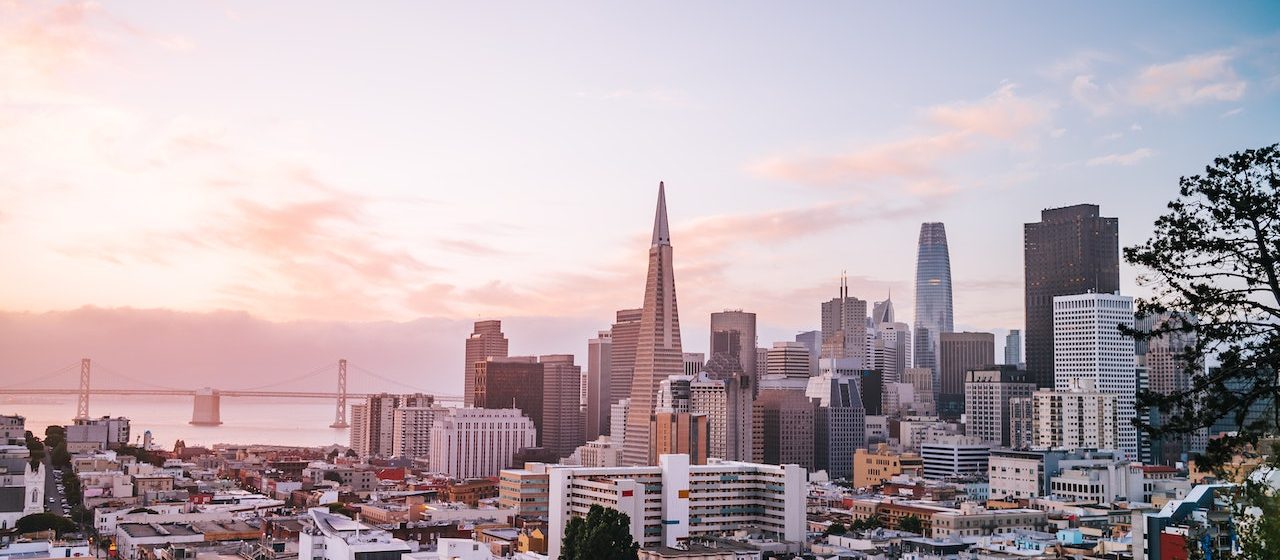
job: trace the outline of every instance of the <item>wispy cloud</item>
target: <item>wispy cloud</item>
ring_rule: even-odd
[[[1164,111],[1171,111],[1203,103],[1239,100],[1245,93],[1247,82],[1239,76],[1231,65],[1233,55],[1221,52],[1195,55],[1173,62],[1150,66],[1141,71],[1127,89],[1128,97],[1132,103]]]
[[[1153,150],[1146,148],[1140,148],[1131,152],[1125,153],[1109,154],[1092,158],[1086,161],[1086,166],[1130,166],[1149,158],[1155,154]]]
[[[1014,84],[1006,84],[987,97],[973,102],[958,102],[928,107],[921,112],[921,123],[931,131],[901,139],[868,145],[842,153],[827,155],[774,156],[750,165],[749,169],[758,175],[774,179],[810,185],[871,188],[876,182],[891,181],[904,187],[911,194],[925,196],[949,193],[955,188],[955,182],[947,178],[942,165],[948,160],[995,144],[1010,147],[1023,147],[1045,128],[1051,117],[1054,105],[1048,101],[1018,95]]]

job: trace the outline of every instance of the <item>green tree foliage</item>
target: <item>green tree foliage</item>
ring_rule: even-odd
[[[1137,339],[1194,334],[1196,342],[1179,357],[1191,380],[1189,387],[1167,394],[1139,393],[1139,407],[1159,412],[1160,421],[1153,426],[1142,413],[1133,422],[1154,438],[1175,438],[1191,434],[1225,419],[1236,432],[1211,439],[1205,453],[1197,459],[1197,467],[1228,479],[1224,466],[1237,452],[1257,447],[1262,437],[1275,434],[1280,424],[1280,299],[1280,144],[1215,158],[1202,175],[1181,178],[1178,198],[1168,204],[1169,212],[1156,220],[1152,237],[1145,243],[1125,249],[1125,259],[1143,270],[1138,281],[1153,290],[1153,297],[1138,301],[1138,317],[1171,314],[1188,319],[1168,321],[1147,333],[1132,332]],[[1267,463],[1243,483],[1225,491],[1232,499],[1232,517],[1243,560],[1273,559],[1280,550],[1280,493],[1261,479],[1265,476],[1279,477],[1280,460],[1275,449]],[[1189,546],[1189,558],[1205,557],[1199,546]],[[1205,369],[1203,365],[1215,361],[1218,366]]]
[[[50,456],[52,462],[54,467],[71,467],[71,456],[67,448],[66,442],[64,441],[54,448]]]
[[[609,508],[593,505],[585,518],[572,518],[566,528],[559,560],[637,560],[639,547],[630,534],[630,520],[628,515]]]
[[[860,519],[853,521],[850,528],[854,530],[869,530],[883,527],[883,522],[877,517],[872,516],[865,519]]]
[[[1280,150],[1274,145],[1214,159],[1202,175],[1181,178],[1179,196],[1168,204],[1168,212],[1156,220],[1152,237],[1147,242],[1124,249],[1125,260],[1141,269],[1139,283],[1153,290],[1153,297],[1138,301],[1138,317],[1170,313],[1194,319],[1169,321],[1145,333],[1133,333],[1138,339],[1195,334],[1196,342],[1179,358],[1191,377],[1190,387],[1167,394],[1140,393],[1139,407],[1160,412],[1159,425],[1151,425],[1142,414],[1133,421],[1154,438],[1176,437],[1194,432],[1226,417],[1237,430],[1236,435],[1213,439],[1197,466],[1212,467],[1223,463],[1244,446],[1257,444],[1260,436],[1274,432],[1280,412],[1275,405],[1280,394],[1280,230]],[[1266,415],[1251,417],[1250,411],[1270,408]],[[1212,358],[1219,365],[1205,371],[1203,367]]]
[[[908,515],[899,519],[898,530],[919,534],[923,534],[923,523],[921,519],[914,515]]]
[[[835,522],[826,528],[825,534],[830,535],[842,535],[847,534],[848,530],[845,525],[838,522]]]
[[[71,520],[65,517],[50,513],[36,513],[21,518],[16,522],[14,527],[21,533],[26,533],[49,530],[53,530],[59,535],[76,531],[78,526]]]
[[[65,487],[65,495],[68,501],[73,507],[81,505],[83,500],[82,487],[79,479],[72,468],[68,466],[62,469],[63,475],[62,479]]]

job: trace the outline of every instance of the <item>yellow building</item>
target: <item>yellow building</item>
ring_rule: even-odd
[[[866,487],[881,484],[893,476],[906,473],[919,475],[923,467],[922,458],[914,453],[897,453],[890,451],[886,444],[878,444],[875,450],[857,449],[854,454],[852,483],[856,487]]]

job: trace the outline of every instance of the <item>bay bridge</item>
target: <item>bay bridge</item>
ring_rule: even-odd
[[[220,402],[223,397],[245,397],[331,399],[335,402],[335,416],[331,428],[347,428],[347,399],[363,400],[377,393],[351,393],[347,392],[349,367],[365,376],[420,393],[427,393],[421,389],[350,363],[345,359],[324,365],[300,375],[258,386],[227,390],[208,387],[189,389],[164,386],[138,379],[84,358],[79,361],[42,375],[27,376],[24,380],[0,388],[0,395],[65,395],[76,389],[69,387],[53,387],[45,385],[30,388],[24,385],[36,383],[47,384],[60,378],[72,379],[78,368],[79,380],[76,420],[89,420],[90,396],[95,395],[146,396],[184,396],[193,398],[192,425],[220,425]],[[307,381],[314,381],[328,373],[335,375],[335,392],[285,390],[279,388]],[[136,389],[94,388],[91,384],[94,371],[106,373],[114,384],[126,381],[145,387]],[[435,400],[443,404],[461,405],[463,397],[431,393]]]

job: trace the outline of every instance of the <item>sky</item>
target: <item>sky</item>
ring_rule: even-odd
[[[1280,10],[1274,2],[1208,3],[846,2],[552,3],[318,2],[0,2],[0,278],[0,349],[18,365],[0,375],[52,370],[92,353],[109,353],[115,368],[155,380],[182,370],[203,381],[231,367],[251,378],[276,378],[355,352],[393,378],[461,387],[462,342],[473,319],[503,318],[514,354],[578,353],[617,309],[639,306],[658,180],[666,183],[685,350],[705,351],[710,312],[735,307],[758,313],[761,346],[818,327],[819,302],[835,295],[841,271],[848,271],[852,295],[878,301],[891,292],[900,320],[911,320],[916,236],[921,222],[944,221],[950,244],[957,329],[1002,332],[1023,322],[1022,227],[1044,208],[1092,202],[1119,219],[1122,246],[1141,242],[1185,175],[1197,173],[1216,156],[1280,141]],[[199,366],[164,366],[185,358],[154,352],[160,340],[201,355]],[[248,344],[245,324],[277,333],[279,344]],[[1124,265],[1121,291],[1142,296],[1134,268]]]

